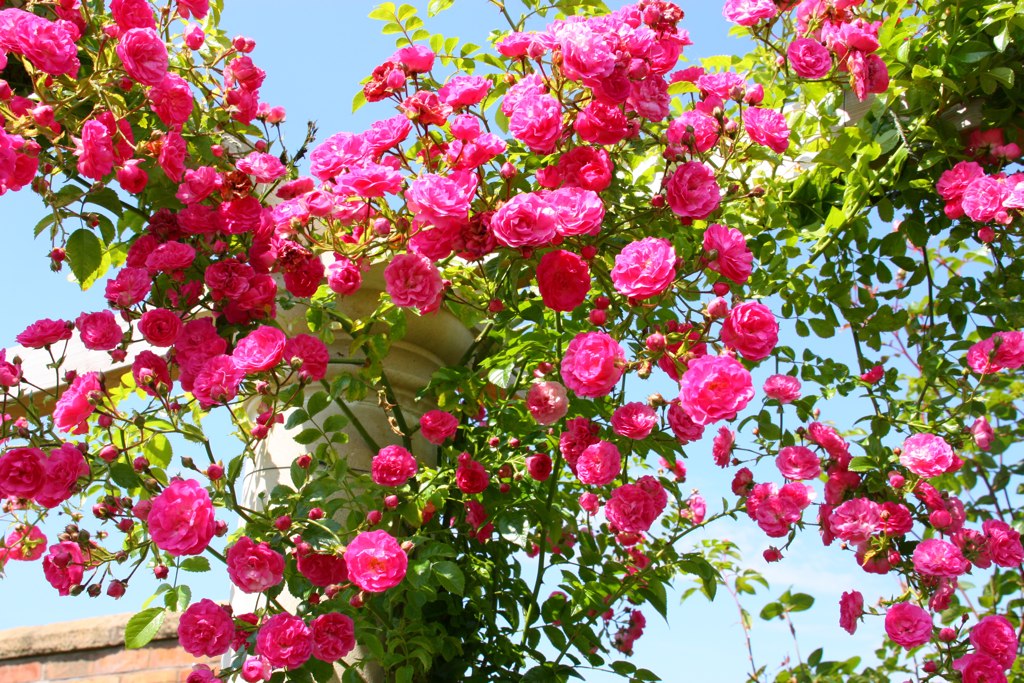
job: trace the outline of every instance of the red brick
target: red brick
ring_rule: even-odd
[[[142,672],[137,672],[121,675],[119,683],[179,683],[179,674],[180,670],[176,668],[166,669],[153,670]]]
[[[147,666],[152,669],[165,668],[176,668],[184,666],[190,668],[195,664],[205,663],[210,660],[195,657],[178,647],[176,641],[173,646],[169,645],[151,646],[146,649],[149,656]]]
[[[42,668],[40,662],[24,662],[20,663],[0,663],[0,683],[33,683],[41,680],[42,672]]]

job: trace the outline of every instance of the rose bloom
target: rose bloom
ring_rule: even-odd
[[[588,265],[581,257],[574,253],[562,250],[553,250],[542,257],[537,268],[537,281],[542,300],[547,307],[555,311],[572,311],[585,300],[590,289],[591,279]]]
[[[181,616],[178,627],[178,636],[182,649],[196,657],[219,657],[229,650],[235,634],[233,621],[226,609],[209,599],[204,599],[190,605]]]
[[[94,350],[111,350],[121,343],[124,333],[117,323],[112,311],[106,310],[89,314],[84,313],[79,316],[75,323],[85,347]]]
[[[919,433],[907,438],[903,444],[899,459],[900,463],[914,473],[927,478],[938,476],[950,470],[955,461],[955,456],[951,447],[945,440],[936,435],[928,433]]]
[[[458,459],[459,463],[456,472],[456,482],[459,489],[466,494],[475,494],[484,491],[489,484],[490,478],[488,473],[483,464],[471,458],[468,453],[462,453]]]
[[[679,165],[666,185],[666,197],[669,205],[673,212],[682,218],[705,219],[718,208],[721,200],[721,192],[712,170],[700,162],[690,161]]]
[[[66,541],[49,546],[47,555],[43,557],[42,565],[44,576],[49,583],[56,589],[61,596],[69,596],[71,588],[81,583],[84,575],[84,557],[80,547],[76,542]]]
[[[337,294],[350,295],[358,291],[362,284],[362,272],[357,264],[345,257],[336,257],[336,260],[327,267],[327,283],[329,288]]]
[[[622,377],[625,355],[620,345],[608,334],[601,332],[579,333],[569,344],[561,363],[560,371],[564,384],[581,397],[598,397],[607,395]]]
[[[34,498],[43,488],[46,482],[46,455],[41,449],[33,447],[17,447],[6,451],[0,458],[0,497],[6,496],[30,499]]]
[[[866,498],[857,498],[844,502],[833,510],[828,519],[829,528],[834,535],[842,540],[854,543],[865,543],[879,527],[881,507],[876,503]]]
[[[747,405],[754,395],[750,373],[735,359],[728,356],[704,356],[691,360],[680,382],[680,401],[682,407],[693,422],[702,426],[721,420],[731,420]]]
[[[311,623],[313,646],[312,655],[320,660],[331,663],[340,660],[355,648],[354,626],[353,619],[336,611],[316,617]]]
[[[419,253],[403,253],[395,256],[385,269],[384,274],[386,289],[394,304],[399,307],[415,307],[422,313],[436,309],[439,305],[443,289],[442,277],[431,260]]]
[[[20,525],[9,533],[3,541],[3,545],[0,549],[0,567],[8,559],[15,561],[34,561],[40,559],[46,550],[47,538],[39,528],[35,526],[27,527]]]
[[[399,445],[389,445],[379,450],[372,460],[371,469],[371,474],[374,482],[379,485],[392,487],[401,486],[418,472],[418,463],[409,451]]]
[[[885,617],[885,629],[889,639],[908,650],[928,642],[931,638],[933,625],[930,615],[921,607],[908,603],[897,603],[889,607]]]
[[[52,414],[53,423],[59,430],[67,432],[76,431],[94,411],[95,407],[90,401],[98,398],[102,393],[98,373],[90,372],[85,374],[77,376],[57,401]]]
[[[722,342],[735,349],[747,360],[757,361],[768,357],[777,344],[779,327],[774,315],[768,307],[758,302],[747,302],[733,308],[728,314],[723,324],[721,334]]]
[[[621,473],[622,463],[621,455],[617,447],[612,443],[602,440],[585,448],[576,462],[576,473],[581,483],[598,486],[602,486],[610,483]]]
[[[283,577],[284,563],[284,556],[275,551],[266,542],[256,543],[248,536],[244,536],[229,548],[226,555],[228,575],[233,584],[246,593],[260,593],[280,583]]]
[[[357,587],[370,592],[382,592],[399,584],[405,577],[409,560],[397,540],[384,530],[361,532],[347,547],[344,556],[348,571],[349,578]]]
[[[420,428],[421,433],[427,441],[435,445],[441,445],[447,440],[454,437],[459,425],[458,418],[442,410],[430,410],[420,418]]]
[[[130,77],[143,85],[157,86],[167,74],[169,61],[166,45],[157,32],[149,28],[133,28],[122,34],[116,48],[117,53]]]
[[[247,374],[269,371],[280,362],[283,356],[286,339],[285,333],[274,327],[261,325],[238,342],[231,355],[237,368]]]
[[[23,332],[16,336],[16,342],[28,348],[40,349],[58,342],[71,339],[72,335],[72,330],[67,321],[61,320],[41,319],[29,325]]]
[[[752,107],[745,110],[742,116],[745,130],[752,140],[761,145],[768,147],[777,153],[781,154],[788,148],[790,131],[782,113],[774,110],[757,107]]]
[[[496,240],[502,245],[514,248],[547,246],[556,236],[559,223],[557,211],[547,198],[537,193],[523,193],[514,196],[498,208],[491,218],[490,228]]]
[[[819,458],[813,451],[803,446],[788,446],[781,449],[776,458],[776,464],[779,470],[784,477],[791,480],[807,480],[817,478],[821,473],[821,468]]]
[[[769,377],[765,382],[763,389],[764,393],[770,398],[776,400],[782,404],[788,404],[800,398],[801,384],[798,378],[788,375],[781,375],[777,374]]]
[[[983,416],[976,419],[970,429],[975,445],[982,450],[989,450],[995,435],[994,431],[987,419]]]
[[[980,620],[970,631],[970,641],[980,653],[990,657],[1005,669],[1011,668],[1016,658],[1018,641],[1016,632],[1012,624],[1003,615],[988,615]]]
[[[561,383],[550,381],[534,383],[527,394],[526,401],[527,407],[531,415],[539,425],[548,425],[556,423],[566,415],[568,410],[568,402],[566,388]]]
[[[764,19],[770,19],[778,14],[779,8],[773,0],[725,0],[722,13],[725,19],[742,26],[753,26]]]
[[[169,390],[172,382],[169,369],[166,361],[155,353],[147,350],[139,353],[132,365],[132,375],[137,387],[147,394],[156,397]]]
[[[703,239],[704,251],[709,254],[708,269],[718,273],[738,284],[743,284],[751,275],[753,256],[746,244],[746,240],[741,231],[718,224],[712,224],[706,229]],[[711,252],[715,252],[714,258],[710,257]]]
[[[340,555],[330,553],[298,552],[296,556],[296,565],[300,574],[314,585],[320,587],[325,587],[335,584],[339,584],[348,581],[348,573],[344,558]]]
[[[605,514],[611,524],[620,531],[634,533],[642,533],[648,531],[653,523],[662,513],[667,503],[667,495],[662,486],[653,476],[642,476],[635,484],[624,484],[613,491],[605,507]]]
[[[298,359],[301,363],[298,371],[300,378],[309,381],[319,381],[325,377],[327,365],[330,359],[328,348],[322,340],[309,334],[301,334],[288,340],[284,349],[284,357],[287,362],[294,363]]]
[[[631,402],[617,408],[614,412],[611,420],[611,424],[614,432],[619,435],[628,438],[638,440],[646,438],[657,424],[658,419],[656,411],[646,404],[638,402]]]
[[[858,590],[843,592],[840,599],[840,626],[850,634],[853,635],[856,630],[858,622],[863,615],[864,611],[863,609],[864,605],[863,596]]]
[[[559,435],[559,450],[565,459],[571,470],[575,473],[577,461],[584,449],[600,440],[598,436],[600,429],[598,425],[584,417],[575,417],[566,421],[565,431]]]
[[[255,652],[266,659],[275,668],[293,669],[302,666],[312,655],[314,643],[311,630],[301,618],[287,613],[278,613],[267,619],[259,629],[256,640]]]
[[[956,578],[966,572],[970,566],[957,546],[949,542],[934,538],[921,541],[916,547],[913,554],[913,562],[915,571],[924,576],[947,578]]]
[[[1015,567],[1024,561],[1024,549],[1022,545],[1020,533],[1001,520],[984,520],[982,527],[986,540],[986,549],[993,562],[1002,567]]]
[[[138,329],[148,343],[154,346],[163,347],[169,347],[173,345],[182,331],[183,325],[178,315],[167,309],[158,308],[148,310],[144,313],[138,323]]]
[[[1003,666],[998,662],[985,654],[973,652],[953,660],[953,669],[960,673],[962,683],[1007,683],[1008,679]]]
[[[713,116],[698,110],[686,110],[679,117],[672,121],[666,133],[667,138],[671,143],[681,145],[692,153],[703,153],[708,151],[718,142],[720,130],[720,124]]]
[[[692,420],[678,403],[672,403],[667,410],[667,420],[670,428],[678,441],[684,445],[691,442],[700,440],[704,432],[704,426],[696,423]]]
[[[147,522],[151,539],[156,546],[174,556],[198,555],[206,549],[215,532],[215,521],[214,510],[206,489],[195,480],[175,480],[153,499]]]
[[[808,38],[798,38],[791,43],[787,49],[787,56],[794,73],[803,78],[816,79],[823,78],[832,70],[832,56],[830,51],[818,41]]]
[[[89,475],[90,469],[86,460],[81,450],[73,444],[65,443],[59,448],[51,450],[48,458],[44,461],[45,471],[45,480],[43,486],[35,496],[36,503],[47,508],[54,508],[70,498],[77,486],[78,480]]]
[[[972,371],[981,374],[990,374],[1006,369],[1018,369],[1024,362],[1024,334],[1018,331],[998,332],[987,339],[973,344],[967,352],[967,362]]]
[[[536,453],[525,458],[528,475],[533,479],[537,481],[546,481],[552,472],[553,464],[551,459],[546,453]]]
[[[723,426],[718,431],[713,440],[712,449],[713,460],[717,466],[722,467],[727,466],[735,444],[735,433],[727,428]]]
[[[615,257],[615,264],[610,273],[616,291],[623,295],[632,299],[643,300],[659,295],[671,286],[676,276],[675,266],[677,258],[674,248],[667,239],[649,237],[629,244]]]

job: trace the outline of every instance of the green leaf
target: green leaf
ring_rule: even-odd
[[[428,16],[432,17],[445,10],[450,8],[454,4],[454,0],[431,0],[428,4]]]
[[[182,560],[179,564],[179,568],[184,571],[198,573],[205,572],[210,570],[210,564],[208,558],[201,556],[197,556]]]
[[[434,563],[433,568],[440,584],[449,591],[458,595],[462,595],[465,589],[465,578],[460,568],[454,562],[446,561]]]
[[[771,602],[764,606],[760,613],[760,617],[765,620],[771,620],[781,616],[785,610],[784,609],[783,605],[777,602]]]
[[[294,441],[299,444],[306,445],[310,444],[320,438],[321,434],[319,429],[313,427],[302,430],[299,434],[294,437]]]
[[[805,611],[808,609],[814,604],[814,598],[810,595],[803,593],[796,593],[791,596],[787,603],[790,612],[796,612]]]
[[[163,621],[166,612],[165,608],[151,608],[142,611],[132,616],[127,623],[125,629],[125,648],[130,649],[138,649],[149,643],[156,635]]]
[[[386,21],[393,19],[395,15],[395,5],[391,2],[384,2],[369,13],[368,17],[375,20]]]
[[[169,440],[165,435],[157,433],[150,437],[143,448],[143,453],[147,458],[151,464],[165,469],[170,463],[172,455],[172,448]]]
[[[96,235],[89,230],[83,228],[75,231],[68,239],[66,246],[66,254],[71,269],[80,286],[85,291],[92,283],[103,262],[103,247]]]
[[[126,489],[133,489],[139,486],[140,482],[137,474],[131,465],[122,461],[114,462],[110,467],[110,477],[116,484]]]

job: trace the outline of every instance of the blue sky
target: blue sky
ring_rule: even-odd
[[[369,106],[352,116],[350,106],[360,80],[394,51],[393,36],[380,36],[378,23],[365,18],[374,3],[357,0],[294,0],[286,5],[270,0],[228,0],[222,23],[229,34],[247,35],[257,40],[253,60],[268,72],[261,99],[287,108],[286,140],[293,149],[305,133],[307,119],[318,121],[321,140],[336,131],[365,129],[374,118],[392,115],[383,105]],[[880,640],[880,619],[864,625],[854,638],[837,628],[839,594],[849,585],[860,584],[867,600],[893,592],[893,581],[864,576],[847,553],[822,551],[813,530],[804,533],[781,564],[768,565],[759,558],[767,540],[752,525],[740,523],[732,527],[718,526],[712,531],[748,550],[748,562],[772,580],[771,591],[762,591],[764,598],[777,596],[789,587],[816,595],[820,607],[794,617],[804,657],[817,646],[826,645],[826,658],[867,655]],[[633,662],[661,674],[666,681],[702,680],[743,681],[749,666],[736,609],[724,591],[712,606],[697,595],[681,606],[670,596],[670,629],[652,609],[647,608],[648,632],[637,644]],[[81,312],[102,309],[101,286],[86,293],[48,269],[48,242],[31,240],[31,228],[44,213],[38,200],[28,190],[0,197],[10,258],[0,271],[0,290],[8,294],[0,324],[0,344],[11,344],[15,335],[40,316],[75,318]],[[152,586],[135,580],[127,596],[117,603],[109,598],[61,598],[42,580],[39,564],[12,563],[0,585],[7,626],[31,625],[132,610],[149,594]],[[693,58],[743,50],[741,40],[727,37],[729,26],[721,19],[719,3],[682,3],[686,16],[683,23],[695,44],[686,53]],[[484,0],[457,0],[454,9],[428,22],[427,29],[485,45],[490,27],[502,25],[492,5]],[[748,608],[755,616],[753,643],[756,661],[773,672],[793,650],[788,628],[781,622],[765,623],[755,617],[763,601],[751,600]],[[728,489],[729,475],[710,466],[710,431],[704,445],[691,452],[690,481],[708,493],[710,511],[715,510],[715,491]],[[195,584],[194,597],[227,598],[226,577],[218,572],[218,583],[208,579]],[[638,390],[638,398],[657,391],[672,395],[673,387],[653,380]],[[598,683],[620,679],[588,672],[585,679]],[[786,342],[797,341],[790,328]]]

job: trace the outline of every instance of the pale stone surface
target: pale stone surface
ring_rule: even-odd
[[[132,614],[115,615],[83,619],[78,621],[17,628],[0,631],[0,660],[122,646],[124,642],[124,628]],[[177,638],[178,614],[168,612],[154,640]]]

